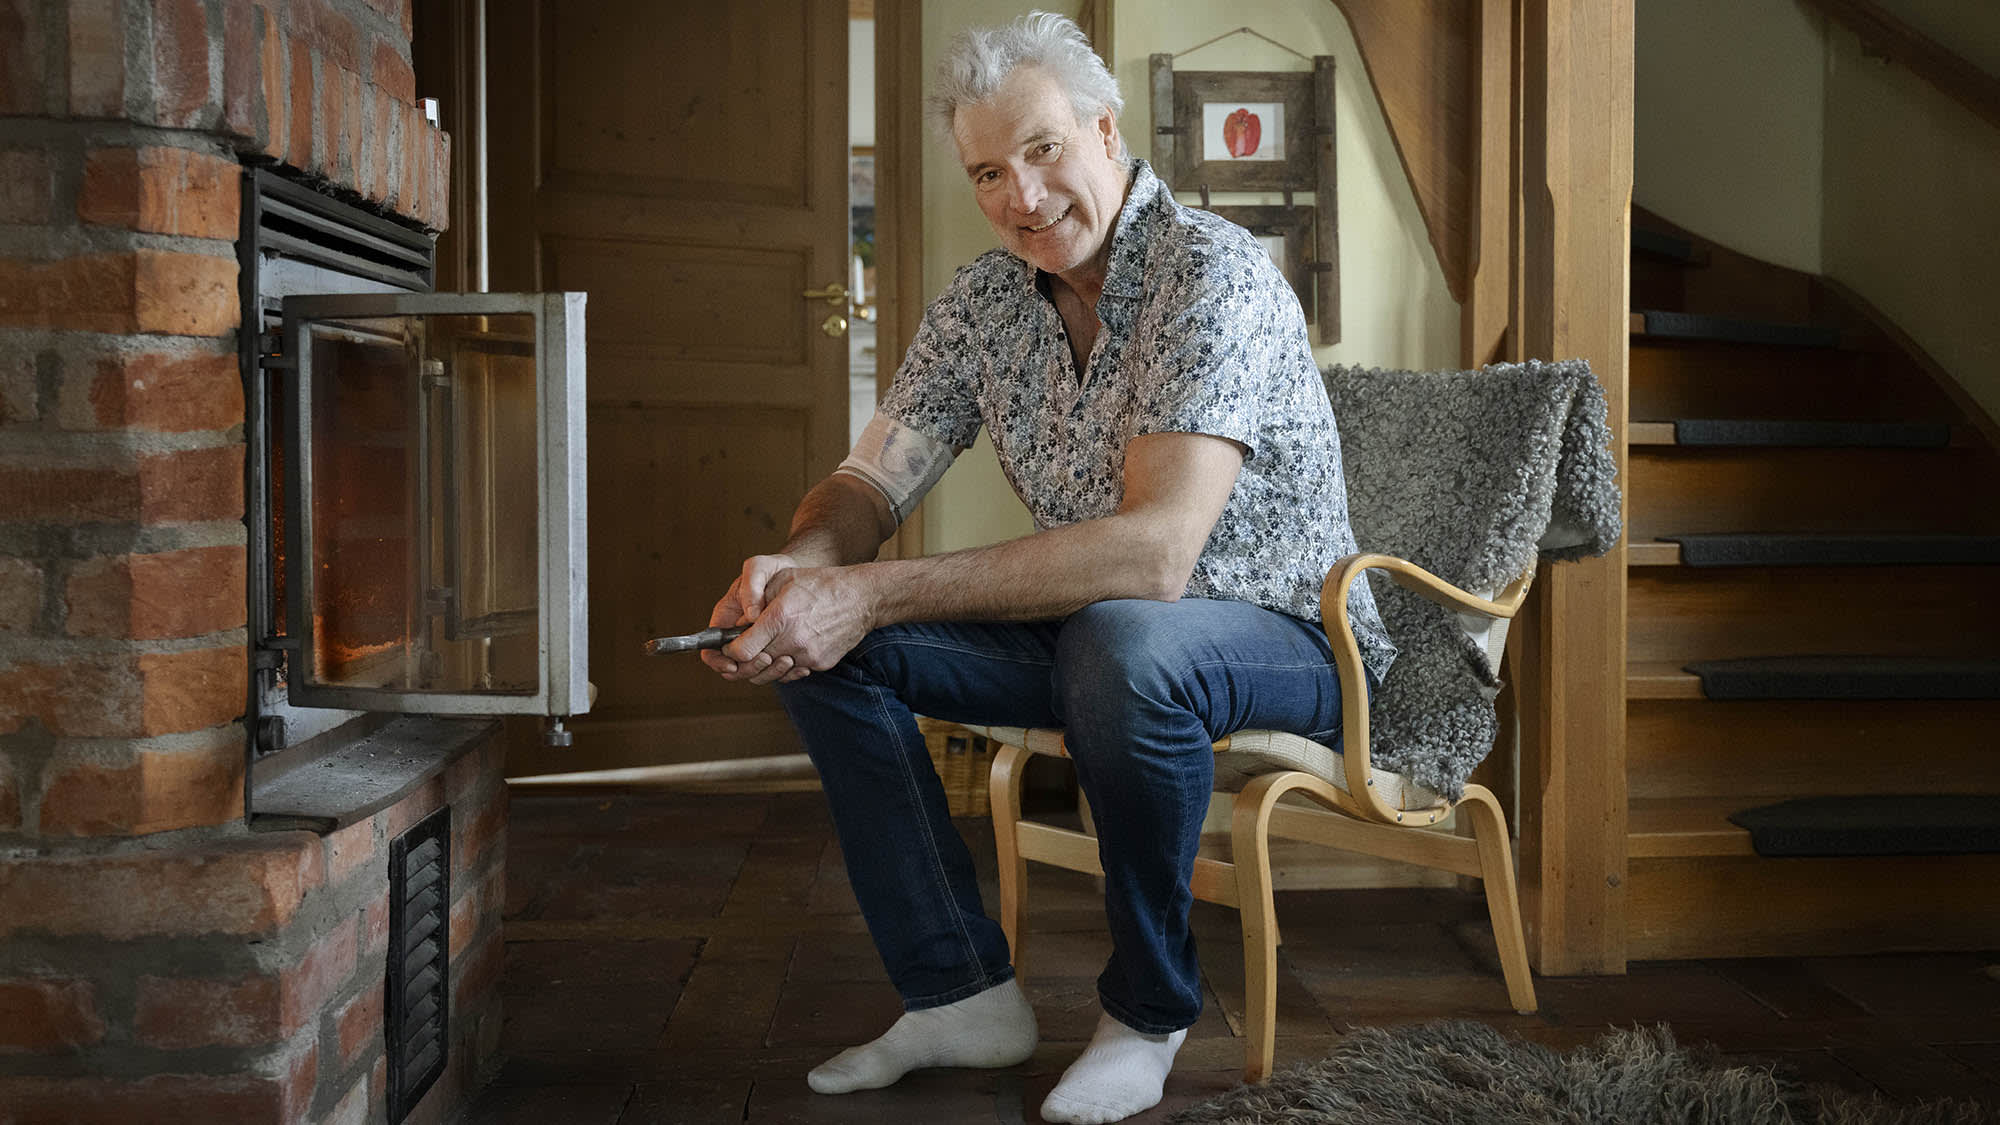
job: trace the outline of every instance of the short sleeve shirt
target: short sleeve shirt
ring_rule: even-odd
[[[1232,439],[1246,449],[1242,470],[1188,582],[1184,597],[1239,600],[1317,622],[1321,585],[1335,560],[1357,550],[1349,523],[1338,433],[1296,296],[1258,241],[1239,225],[1178,203],[1143,161],[1138,161],[1113,233],[1106,281],[1096,310],[1102,325],[1083,373],[1077,368],[1045,274],[1004,250],[992,250],[958,271],[949,288],[931,305],[879,411],[959,451],[985,426],[1006,475],[1041,530],[1111,516],[1122,502],[1125,450],[1132,437],[1161,432],[1200,433]],[[1348,610],[1365,663],[1378,683],[1395,655],[1365,581],[1352,586]]]

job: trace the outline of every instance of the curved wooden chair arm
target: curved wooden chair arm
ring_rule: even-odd
[[[1393,580],[1421,596],[1454,611],[1475,613],[1494,619],[1510,619],[1519,611],[1535,572],[1530,569],[1490,600],[1465,591],[1408,560],[1385,554],[1358,553],[1338,559],[1323,584],[1320,604],[1322,624],[1332,649],[1344,701],[1369,699],[1365,670],[1348,613],[1348,595],[1352,584],[1368,569],[1387,571]],[[1369,707],[1343,705],[1342,755],[1349,797],[1367,818],[1387,824],[1404,824],[1406,811],[1397,809],[1383,800],[1373,783],[1373,770],[1369,746]]]

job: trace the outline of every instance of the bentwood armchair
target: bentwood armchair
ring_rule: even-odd
[[[1233,862],[1198,858],[1190,883],[1194,897],[1240,910],[1246,973],[1246,1080],[1262,1081],[1271,1071],[1274,1054],[1277,932],[1269,840],[1296,839],[1481,879],[1511,1004],[1524,1014],[1537,1008],[1523,933],[1508,828],[1500,804],[1485,786],[1466,783],[1455,800],[1383,765],[1371,738],[1371,710],[1393,730],[1443,729],[1485,745],[1451,748],[1465,773],[1493,744],[1492,706],[1507,626],[1526,597],[1538,558],[1600,553],[1618,538],[1617,495],[1608,473],[1602,396],[1584,364],[1504,366],[1446,375],[1333,369],[1327,373],[1347,461],[1352,519],[1363,548],[1380,544],[1431,563],[1432,568],[1390,553],[1360,553],[1338,560],[1322,588],[1321,613],[1345,701],[1370,699],[1348,615],[1348,588],[1372,570],[1389,580],[1372,586],[1401,654],[1370,706],[1347,706],[1338,749],[1275,730],[1242,730],[1216,743],[1218,789],[1211,801],[1212,824],[1227,810]],[[1029,755],[1067,756],[1060,730],[989,727],[983,730],[998,746],[989,780],[999,863],[1000,920],[1022,973],[1027,860],[1101,875],[1094,836],[1021,818],[1022,770]],[[1436,695],[1453,714],[1442,723],[1409,722],[1410,705]],[[1433,827],[1456,812],[1471,830],[1470,839]],[[1455,676],[1469,681],[1455,696],[1434,689]],[[1485,596],[1440,577],[1433,569],[1454,571]]]

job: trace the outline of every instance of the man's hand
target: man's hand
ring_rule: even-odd
[[[787,554],[753,556],[745,561],[738,576],[713,609],[709,621],[710,627],[726,627],[754,622],[763,612],[768,599],[770,582],[775,575],[798,565],[797,561]],[[729,680],[749,679],[768,668],[773,658],[757,661],[753,657],[747,668],[742,658],[732,658],[716,650],[704,650],[699,653],[700,660]]]
[[[872,628],[872,611],[862,584],[853,570],[841,567],[807,568],[785,565],[792,561],[784,556],[760,556],[746,561],[743,573],[712,615],[711,625],[725,625],[754,622],[744,634],[719,651],[702,652],[702,660],[728,680],[754,683],[791,682],[815,671],[831,668]]]

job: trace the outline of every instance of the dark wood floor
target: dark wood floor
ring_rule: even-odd
[[[1043,1044],[1029,1063],[1003,1071],[921,1071],[891,1089],[832,1098],[809,1092],[803,1074],[833,1052],[879,1034],[900,1012],[857,913],[818,792],[515,791],[509,830],[504,1066],[468,1115],[471,1122],[549,1125],[1040,1122],[1037,1107],[1097,1021],[1093,979],[1108,950],[1099,900],[1089,877],[1031,865],[1026,989],[1037,1009]],[[1523,1017],[1509,1009],[1479,897],[1448,890],[1283,893],[1278,1065],[1319,1056],[1348,1028],[1465,1016],[1556,1047],[1591,1040],[1611,1027],[1667,1022],[1683,1042],[1710,1042],[1731,1057],[1779,1062],[1806,1079],[1905,1100],[1942,1095],[2000,1100],[2000,953],[1642,963],[1620,978],[1537,978],[1541,1012]],[[1195,919],[1208,986],[1207,1008],[1179,1056],[1163,1105],[1133,1121],[1149,1122],[1236,1085],[1241,1072],[1241,961],[1235,912],[1197,903]],[[988,904],[995,902],[990,824],[969,818],[960,827],[980,856]]]

